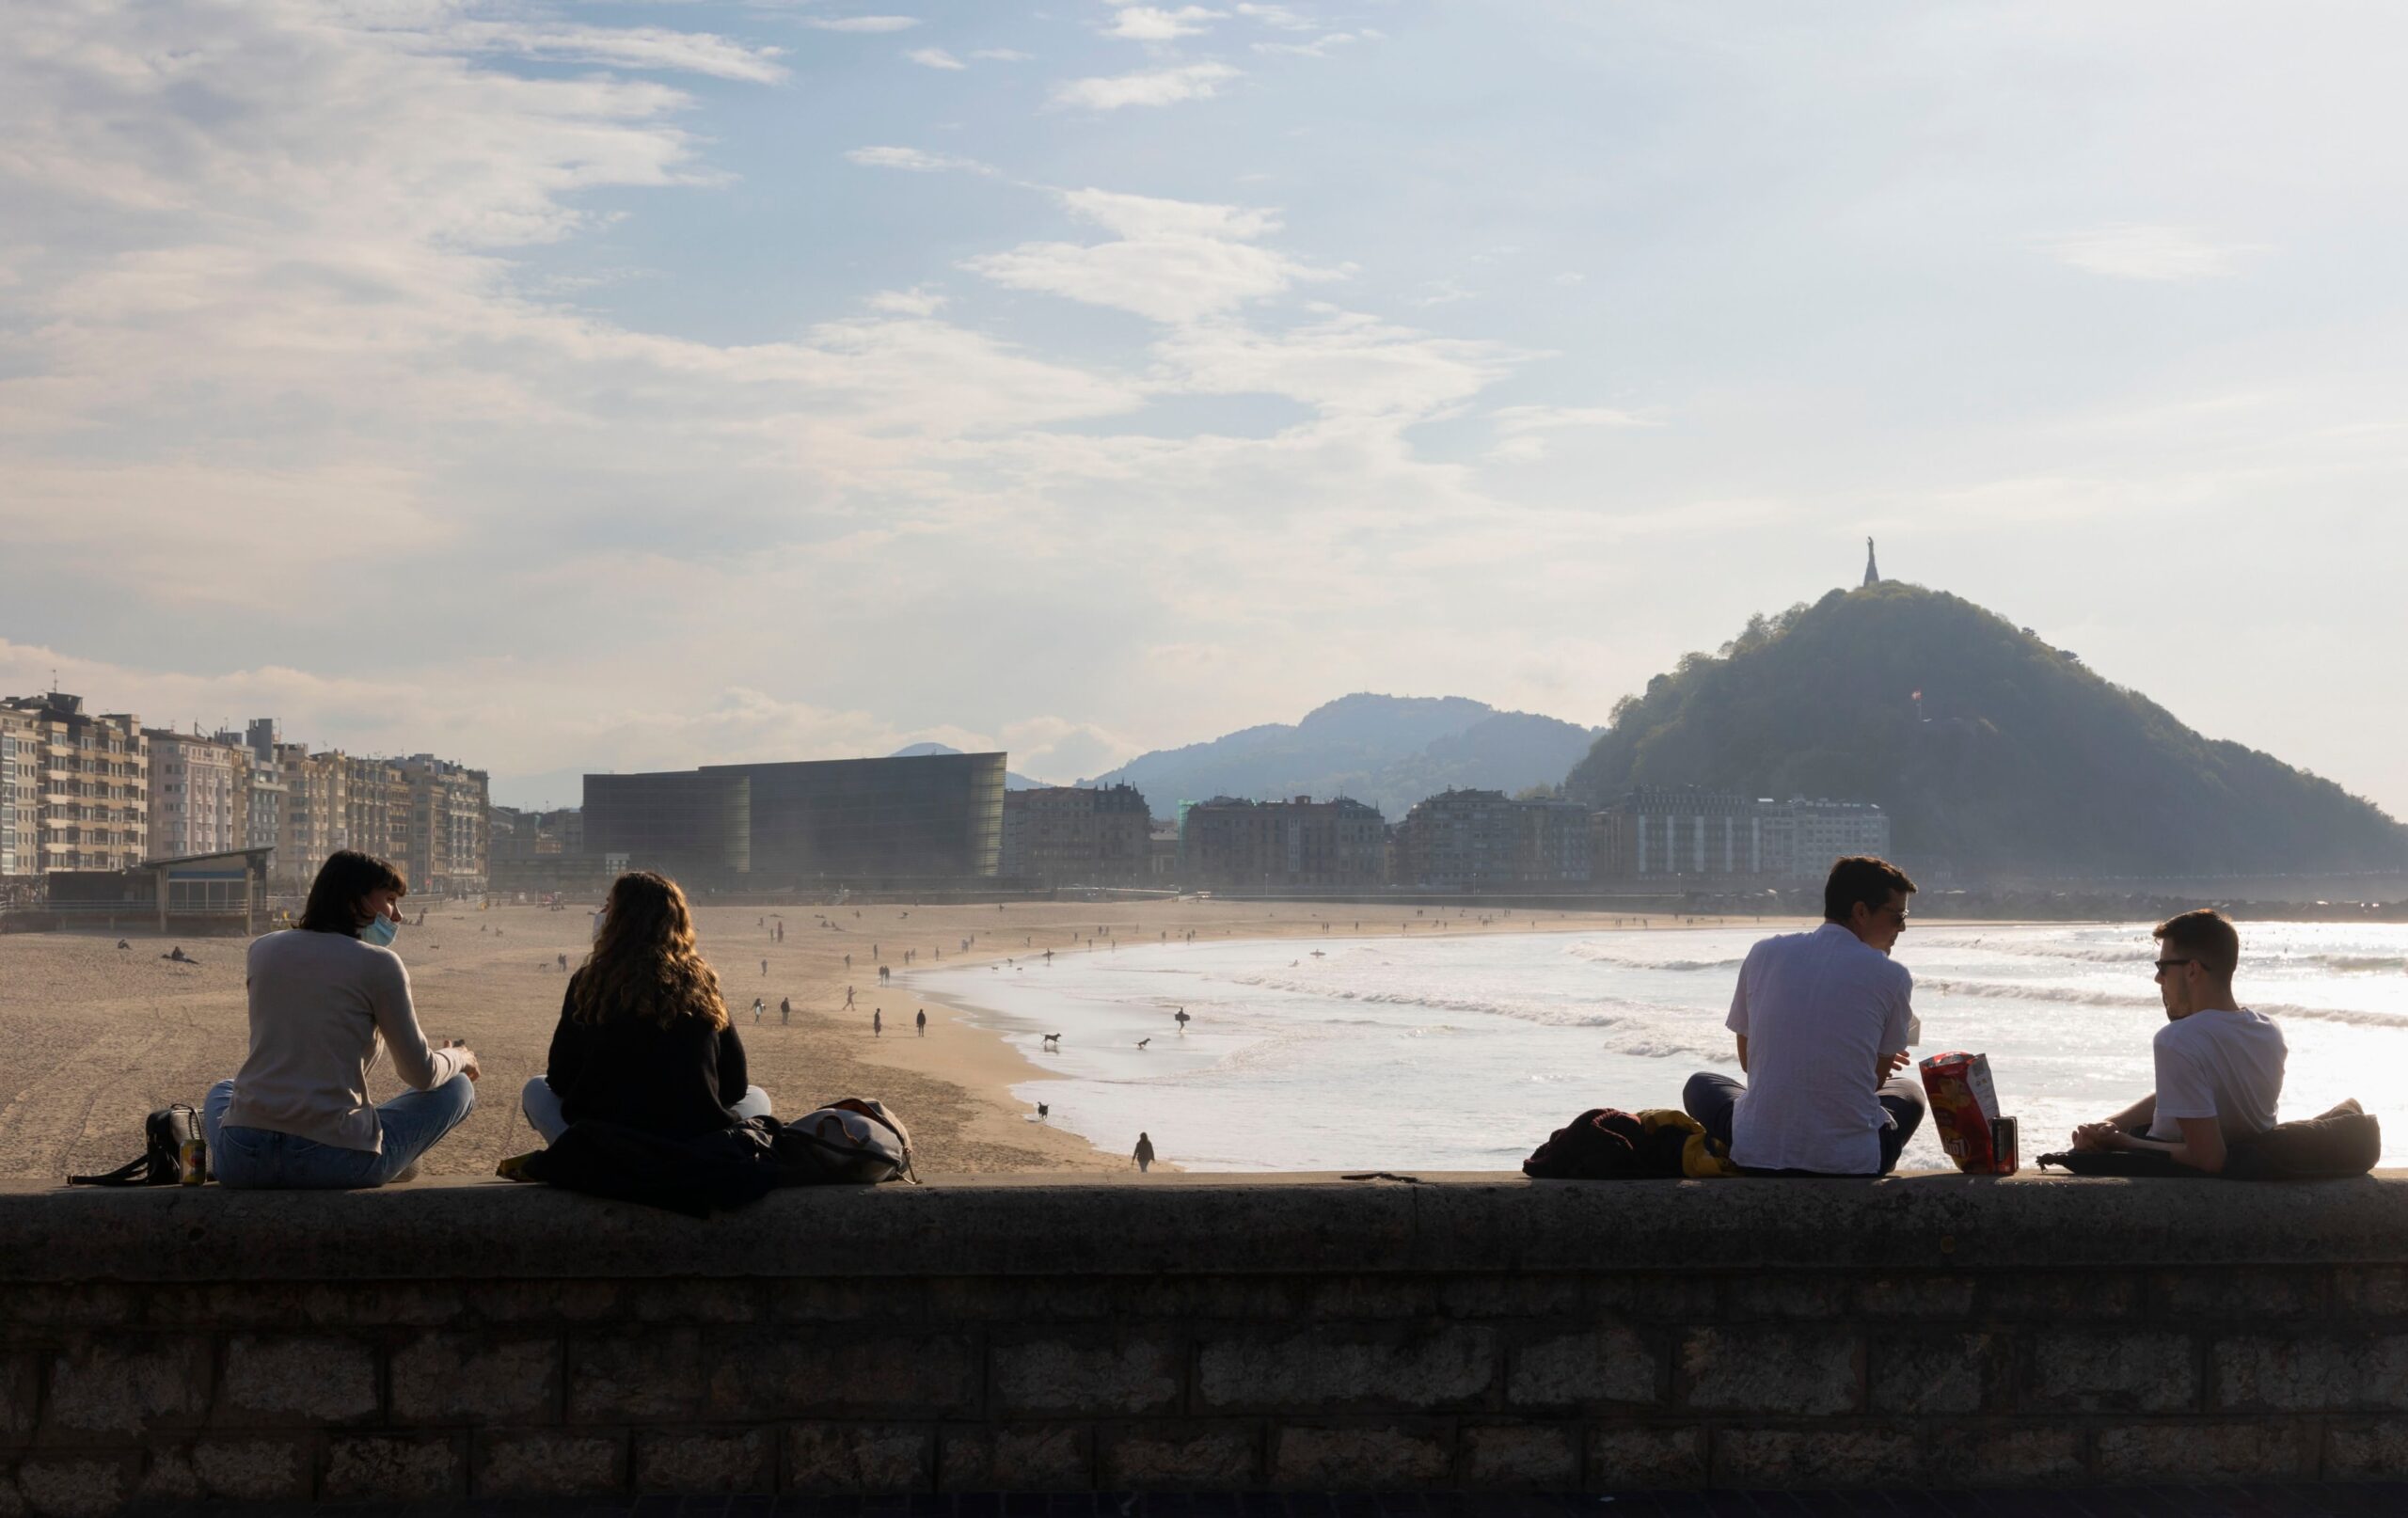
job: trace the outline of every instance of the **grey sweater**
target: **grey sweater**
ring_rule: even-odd
[[[430,1090],[464,1068],[461,1052],[431,1049],[415,1015],[405,969],[396,953],[344,935],[291,928],[266,935],[253,941],[246,956],[250,1047],[224,1120],[230,1126],[269,1130],[343,1148],[382,1153],[382,1126],[366,1086],[368,1073],[389,1050],[395,1071],[414,1089]]]

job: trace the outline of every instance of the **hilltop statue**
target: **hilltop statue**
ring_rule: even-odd
[[[1869,535],[1866,540],[1867,549],[1867,561],[1862,584],[1868,587],[1878,583],[1880,579],[1875,557],[1875,546],[1873,538]]]

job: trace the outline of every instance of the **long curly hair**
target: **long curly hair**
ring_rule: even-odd
[[[716,972],[699,952],[690,909],[679,887],[670,878],[649,871],[632,871],[617,877],[607,898],[603,926],[570,991],[569,1016],[576,1021],[594,1025],[641,1020],[668,1028],[683,1018],[699,1018],[717,1029],[730,1021]]]

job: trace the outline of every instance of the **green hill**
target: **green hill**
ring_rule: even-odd
[[[2239,744],[2205,738],[2144,696],[2099,678],[2069,654],[1954,595],[1885,581],[1757,619],[1717,655],[1693,654],[1616,708],[1611,724],[1566,781],[1570,796],[1602,805],[1636,783],[1696,784],[1762,796],[1875,800],[1893,814],[1893,850],[1904,863],[1984,877],[2389,871],[2408,867],[2408,830],[2339,786]]]

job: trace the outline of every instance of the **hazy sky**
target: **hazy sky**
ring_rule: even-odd
[[[437,751],[490,768],[499,800],[576,800],[579,771],[879,752],[918,738],[1008,748],[1018,771],[1063,780],[1360,690],[1466,696],[1590,722],[1683,653],[1859,576],[1868,532],[1887,572],[1991,606],[2210,733],[2264,748],[2408,814],[2407,533],[2407,13],[2391,5],[1519,3],[904,5],[0,0],[0,691],[60,685],[161,724],[279,715],[290,737],[362,751]]]

